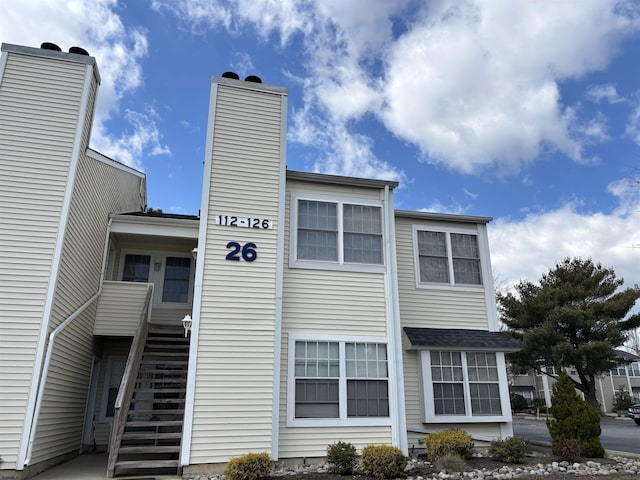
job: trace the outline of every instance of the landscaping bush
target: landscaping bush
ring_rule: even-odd
[[[576,391],[573,383],[566,372],[562,371],[553,387],[552,404],[549,410],[553,418],[547,419],[546,423],[553,443],[558,443],[565,440],[574,439],[580,443],[583,456],[593,458],[603,458],[605,453],[600,441],[601,428],[599,412],[583,400]]]
[[[496,460],[511,463],[522,463],[523,460],[526,454],[530,449],[530,443],[528,439],[516,436],[501,440],[495,440],[491,441],[489,450],[490,456]]]
[[[516,413],[525,411],[529,410],[529,406],[527,401],[522,395],[515,393],[511,393],[510,396],[511,410]]]
[[[429,461],[433,462],[445,455],[450,454],[455,454],[465,459],[471,458],[474,445],[473,441],[469,434],[461,430],[455,429],[448,429],[429,434],[424,439],[425,450]]]
[[[357,454],[355,446],[353,444],[340,441],[337,442],[327,447],[327,461],[329,464],[329,472],[344,475],[351,475],[357,463]]]
[[[387,445],[369,445],[363,448],[361,458],[362,469],[364,473],[378,479],[390,479],[404,476],[404,470],[407,464],[407,459],[401,450],[395,447]]]
[[[230,459],[226,467],[224,474],[227,480],[259,480],[267,477],[272,469],[273,463],[268,453],[263,452],[261,453],[249,453]]]
[[[463,472],[467,470],[467,464],[465,460],[461,456],[454,454],[446,454],[439,458],[435,463],[436,468],[441,471],[445,471],[449,473],[459,473]]]
[[[561,460],[573,463],[577,461],[581,454],[582,448],[578,440],[572,439],[567,439],[558,441],[552,443],[552,454]]]
[[[613,402],[612,408],[614,412],[625,412],[634,403],[634,399],[626,389],[621,384],[615,392]]]

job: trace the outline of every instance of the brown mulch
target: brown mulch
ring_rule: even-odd
[[[282,480],[377,480],[370,476],[361,474],[347,475],[341,475],[329,473],[313,472],[309,472],[292,475],[286,475]],[[539,464],[546,465],[558,460],[552,457],[547,449],[541,448],[526,456],[522,464],[508,464],[513,470],[519,466],[523,468],[533,468]],[[486,457],[475,457],[469,460],[465,461],[466,465],[465,471],[484,470],[496,471],[505,464]],[[539,480],[543,478],[547,480],[567,480],[578,475],[558,472],[543,476],[526,474],[518,476],[518,480]],[[441,471],[432,465],[422,465],[408,473],[409,477],[415,478],[419,476],[430,479]],[[614,467],[617,461],[607,458],[599,458],[593,459],[581,458],[577,461],[583,464],[590,460],[605,466],[610,465]],[[622,479],[639,479],[640,475],[623,473],[609,476],[609,478]],[[602,480],[603,475],[579,475],[580,480]]]

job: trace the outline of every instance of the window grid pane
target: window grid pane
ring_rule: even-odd
[[[347,380],[347,417],[377,417],[389,415],[388,382],[384,380]]]
[[[446,235],[444,232],[422,231],[418,231],[417,235],[420,279],[421,282],[445,283],[450,283],[447,248],[446,247]]]
[[[453,260],[454,280],[456,284],[466,284],[481,285],[482,281],[480,269],[480,260],[478,244],[476,235],[459,234],[453,233],[450,236],[452,256]]]
[[[472,412],[473,416],[490,415],[502,415],[501,407],[498,371],[496,357],[495,353],[477,352],[467,352],[466,354]]]
[[[162,302],[173,302],[186,303],[188,300],[191,262],[191,258],[170,257],[166,257],[165,272],[162,297]]]
[[[298,234],[297,238],[298,246],[297,258],[309,260],[338,261],[337,242],[338,236],[337,204],[333,203],[302,200],[298,200]]]

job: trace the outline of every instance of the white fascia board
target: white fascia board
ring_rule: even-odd
[[[112,224],[111,233],[118,234],[128,234],[171,237],[197,239],[199,231],[199,222],[194,220],[184,219],[160,218],[155,217],[149,218],[140,216],[114,215]]]

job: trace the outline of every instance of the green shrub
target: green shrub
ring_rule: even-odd
[[[340,441],[333,444],[332,444],[327,447],[327,461],[330,465],[329,470],[332,473],[343,475],[351,475],[357,463],[357,454],[355,446],[353,444]]]
[[[583,456],[591,458],[603,458],[605,453],[600,441],[601,428],[599,412],[583,400],[576,391],[573,383],[566,372],[562,371],[553,387],[552,404],[549,410],[553,418],[547,419],[546,423],[553,443],[563,442],[563,440],[574,439],[580,443]]]
[[[369,445],[363,448],[361,458],[362,469],[364,473],[372,477],[380,479],[390,479],[404,476],[404,470],[407,464],[407,459],[399,448],[387,445]]]
[[[557,457],[561,460],[573,463],[580,457],[582,450],[580,443],[574,439],[567,439],[558,441],[552,443],[552,454]]]
[[[525,455],[530,449],[530,443],[528,439],[516,436],[501,440],[495,440],[491,441],[489,450],[490,456],[496,460],[511,463],[522,463]]]
[[[621,384],[615,392],[613,402],[613,412],[623,412],[627,410],[634,403],[634,399],[626,389]]]
[[[273,463],[268,453],[263,452],[261,453],[249,453],[230,459],[227,464],[224,474],[227,480],[258,480],[267,477],[272,469]]]
[[[441,457],[448,454],[455,454],[465,459],[471,458],[472,452],[474,445],[472,438],[466,432],[456,429],[447,429],[441,431],[429,434],[424,439],[424,443],[427,456],[430,461],[434,462]]]
[[[467,465],[465,461],[461,456],[454,454],[450,453],[442,456],[435,462],[435,465],[438,470],[443,471],[443,470],[449,473],[459,473],[463,472],[467,469]]]
[[[528,410],[529,406],[527,401],[522,395],[515,393],[511,393],[510,398],[511,408],[512,412],[520,412]]]

